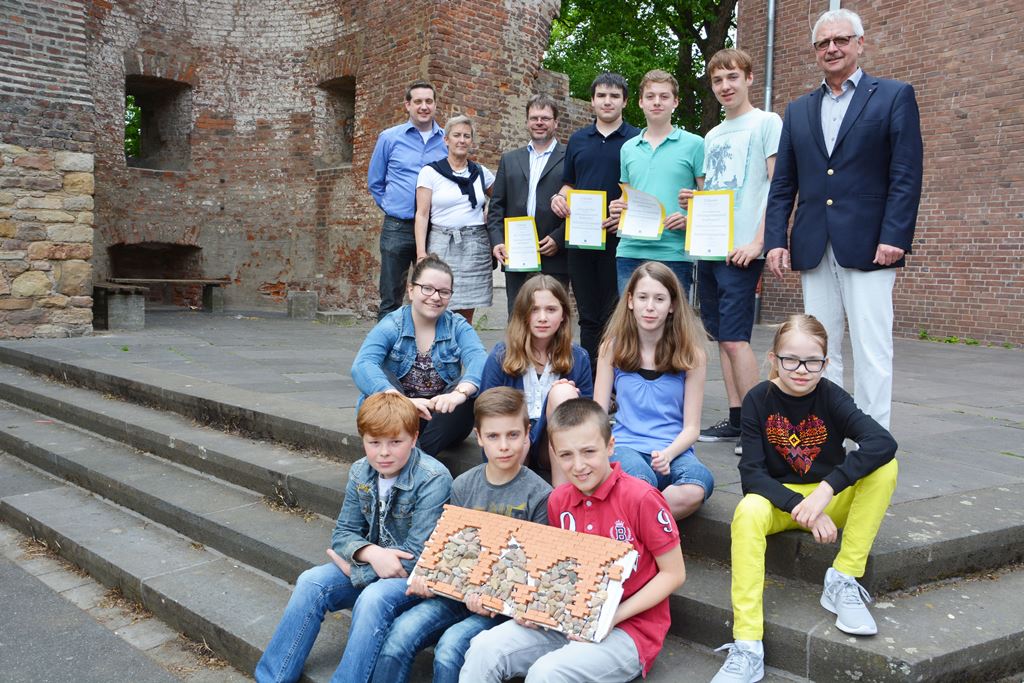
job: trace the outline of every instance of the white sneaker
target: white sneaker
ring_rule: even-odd
[[[835,624],[838,629],[851,635],[873,635],[877,633],[877,626],[865,603],[872,601],[871,596],[854,578],[837,571],[833,568],[829,568],[825,576],[823,592],[819,602],[824,608],[837,615]]]
[[[735,643],[728,643],[716,649],[715,652],[728,649],[728,655],[723,665],[710,683],[754,683],[761,680],[764,676],[764,664],[763,655],[740,646]]]

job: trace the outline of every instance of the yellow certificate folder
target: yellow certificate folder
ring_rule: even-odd
[[[724,260],[734,247],[734,190],[711,190],[709,191],[696,191],[688,202],[687,213],[687,228],[684,248],[690,256],[703,260]]]
[[[541,270],[541,261],[538,236],[534,218],[527,216],[521,217],[505,217],[504,222],[504,241],[507,253],[507,259],[505,265],[506,271],[515,272],[535,272]]]
[[[607,195],[606,191],[580,190],[569,190],[566,197],[570,212],[565,222],[565,242],[568,248],[606,250],[606,231],[602,225],[607,216]]]

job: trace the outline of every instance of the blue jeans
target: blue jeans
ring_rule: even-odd
[[[380,304],[377,317],[378,321],[391,312],[402,306],[407,283],[407,276],[410,266],[415,262],[416,250],[413,219],[405,220],[385,215],[380,234],[381,267],[379,281]]]
[[[407,611],[395,620],[380,651],[373,677],[374,683],[404,683],[408,680],[413,662],[418,652],[434,643],[434,683],[445,681],[457,681],[470,640],[476,634],[502,621],[498,618],[492,619],[473,614],[462,603],[441,596],[425,600]]]
[[[256,681],[280,683],[298,681],[326,613],[351,607],[353,614],[344,654],[332,678],[334,682],[355,681],[362,683],[369,681],[383,639],[396,616],[421,599],[405,595],[406,583],[404,579],[379,579],[362,589],[354,587],[347,576],[331,562],[309,569],[300,575],[284,613],[254,673]]]
[[[616,257],[616,264],[617,280],[619,295],[622,296],[634,271],[642,264],[648,261],[648,259],[641,259],[621,257]],[[676,276],[682,286],[685,297],[688,301],[693,282],[693,261],[660,261],[663,265],[667,266]]]
[[[643,480],[661,490],[673,485],[693,484],[703,487],[705,502],[714,490],[714,479],[712,473],[697,457],[692,448],[679,455],[670,462],[670,475],[664,475],[657,472],[651,467],[651,454],[641,452],[629,447],[616,445],[610,461],[619,462],[623,471],[636,478]]]

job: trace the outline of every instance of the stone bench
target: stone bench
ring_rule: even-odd
[[[224,299],[222,287],[231,283],[230,278],[111,278],[110,282],[119,284],[136,285],[201,285],[203,289],[202,298],[204,311],[211,312],[224,312]]]
[[[93,285],[93,329],[108,330],[142,330],[145,325],[145,302],[148,291],[146,286],[106,282],[100,282]]]

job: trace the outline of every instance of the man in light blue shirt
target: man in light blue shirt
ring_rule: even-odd
[[[427,164],[447,156],[443,130],[434,120],[435,106],[435,92],[431,83],[417,80],[406,89],[405,108],[409,115],[408,121],[384,130],[379,136],[369,165],[368,186],[373,199],[385,214],[380,237],[381,264],[379,290],[381,300],[378,315],[378,320],[402,305],[406,273],[415,260],[414,224],[416,184],[419,171]]]

